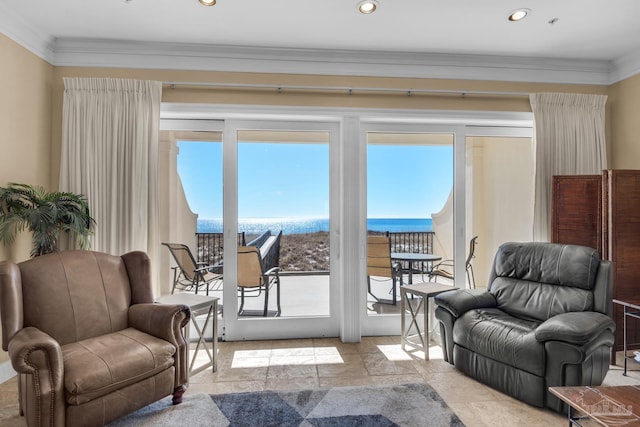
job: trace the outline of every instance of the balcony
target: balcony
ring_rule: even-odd
[[[280,252],[282,317],[315,316],[329,316],[329,233],[325,232],[283,235]],[[389,232],[383,233],[369,232],[373,234],[381,234],[390,236],[392,252],[433,253],[435,232]],[[196,233],[197,249],[197,261],[212,265],[219,264],[222,259],[223,245],[223,233]],[[380,304],[367,294],[367,306],[370,314],[390,314],[399,312],[399,305]],[[409,273],[414,274],[414,283],[422,280],[421,273],[429,267],[420,263],[413,264],[413,271],[409,272],[409,266],[406,262],[402,264],[403,276],[403,283],[407,283]],[[384,296],[390,289],[390,282],[371,283],[377,295]],[[247,310],[261,311],[262,298],[248,298],[246,305]],[[239,233],[237,239],[238,245],[244,245],[257,236]],[[223,297],[220,289],[214,296]],[[362,285],[366,289],[366,280],[363,276]]]

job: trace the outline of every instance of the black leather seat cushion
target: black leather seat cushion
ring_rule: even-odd
[[[514,317],[496,308],[472,309],[461,316],[454,324],[453,337],[455,343],[469,350],[489,358],[539,376],[544,376],[546,360],[544,345],[536,340],[534,332],[540,323]]]

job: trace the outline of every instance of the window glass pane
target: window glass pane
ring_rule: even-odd
[[[329,316],[329,310],[329,143],[329,134],[324,132],[252,131],[238,131],[238,232],[243,235],[247,246],[257,245],[260,249],[264,272],[278,266],[278,278],[265,277],[263,283],[271,281],[267,311],[267,317]],[[265,288],[260,295],[245,274],[250,267],[242,261],[239,253],[238,270],[240,295],[244,287],[245,297],[240,296],[241,318],[264,315]],[[278,279],[280,284],[280,302],[278,306]]]
[[[453,258],[453,206],[452,201],[453,179],[453,138],[452,134],[396,133],[369,132],[367,136],[367,221],[368,236],[387,236],[390,252],[388,261],[371,255],[377,249],[372,245],[368,245],[367,270],[367,311],[369,315],[399,313],[399,283],[407,284],[428,281],[430,270],[438,260]],[[376,263],[384,263],[386,269],[372,268]]]

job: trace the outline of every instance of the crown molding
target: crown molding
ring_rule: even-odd
[[[608,85],[640,73],[640,51],[630,53],[613,61],[523,57],[513,56],[449,54],[439,53],[273,48],[221,45],[162,43],[116,40],[78,39],[55,39],[33,27],[0,3],[0,32],[53,65],[62,66],[213,71],[387,77],[455,79],[520,82]]]
[[[59,66],[109,67],[241,72],[306,74],[385,77],[430,78],[524,82],[589,84],[603,85],[609,84],[612,63],[608,61],[597,61],[479,55],[439,54],[428,53],[274,48],[193,44],[77,39],[57,39],[54,45],[55,54],[53,64]]]
[[[617,59],[612,63],[614,64],[611,79],[611,84],[618,82],[638,74],[640,73],[640,49],[629,53]]]

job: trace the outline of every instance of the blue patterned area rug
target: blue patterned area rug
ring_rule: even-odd
[[[277,427],[390,427],[394,426],[439,427],[465,427],[462,423],[433,389],[425,383],[399,385],[348,387],[291,391],[269,391],[223,394],[210,396],[203,394],[188,396],[181,405],[171,406],[168,399],[155,403],[113,423],[109,427],[141,426],[139,427],[187,425],[191,427],[200,426],[260,427],[272,426]]]

